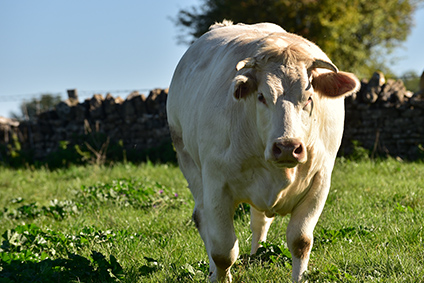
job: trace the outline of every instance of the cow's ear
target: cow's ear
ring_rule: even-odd
[[[256,80],[252,72],[248,72],[244,74],[236,76],[234,80],[233,81],[233,88],[232,86],[233,94],[234,98],[238,100],[246,98],[249,94],[254,92],[257,88],[257,85]]]
[[[352,94],[358,91],[360,87],[360,83],[354,74],[345,72],[334,72],[324,73],[318,74],[314,72],[312,76],[312,85],[315,91],[319,92],[322,95],[337,98],[335,97],[347,96]]]

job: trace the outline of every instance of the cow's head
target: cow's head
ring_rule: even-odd
[[[319,108],[321,104],[325,102],[326,98],[340,98],[357,91],[360,85],[358,80],[353,74],[339,71],[328,58],[320,59],[314,58],[306,52],[299,48],[289,46],[277,54],[255,56],[241,61],[236,65],[237,75],[234,80],[232,89],[234,97],[237,101],[255,104],[257,130],[265,149],[264,158],[280,167],[290,168],[307,161],[308,157],[307,146],[313,143],[316,133],[319,129],[315,127],[325,113],[320,113]]]

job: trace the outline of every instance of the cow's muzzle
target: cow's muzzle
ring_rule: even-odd
[[[271,161],[277,164],[277,166],[290,168],[294,167],[300,163],[306,162],[307,155],[305,145],[298,139],[295,138],[291,139],[280,139],[274,142],[271,149]]]

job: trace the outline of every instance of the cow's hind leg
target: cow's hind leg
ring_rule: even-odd
[[[265,214],[264,212],[261,212],[252,207],[251,208],[250,212],[251,216],[251,224],[250,224],[252,232],[252,243],[251,250],[251,254],[257,253],[256,252],[260,246],[260,242],[265,242],[269,228],[274,218],[268,218]]]
[[[201,173],[198,167],[190,155],[185,148],[182,137],[182,134],[174,129],[175,128],[170,127],[170,131],[173,143],[177,153],[177,157],[180,169],[188,182],[189,188],[195,199],[195,201],[202,198],[202,182]]]
[[[204,213],[203,196],[203,189],[201,172],[194,161],[186,150],[182,139],[182,135],[174,129],[170,127],[172,139],[174,143],[175,148],[177,152],[178,161],[180,169],[188,182],[189,188],[192,194],[195,201],[195,207],[192,215],[192,219],[205,245],[208,252],[207,234],[208,235],[206,218],[207,220],[208,216]],[[210,265],[210,271],[212,274],[216,272],[216,267],[209,253],[208,253]]]

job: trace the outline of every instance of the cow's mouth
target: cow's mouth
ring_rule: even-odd
[[[287,168],[293,168],[297,166],[300,162],[293,160],[285,160],[287,161],[279,160],[272,160],[271,163],[275,166],[282,169]]]

